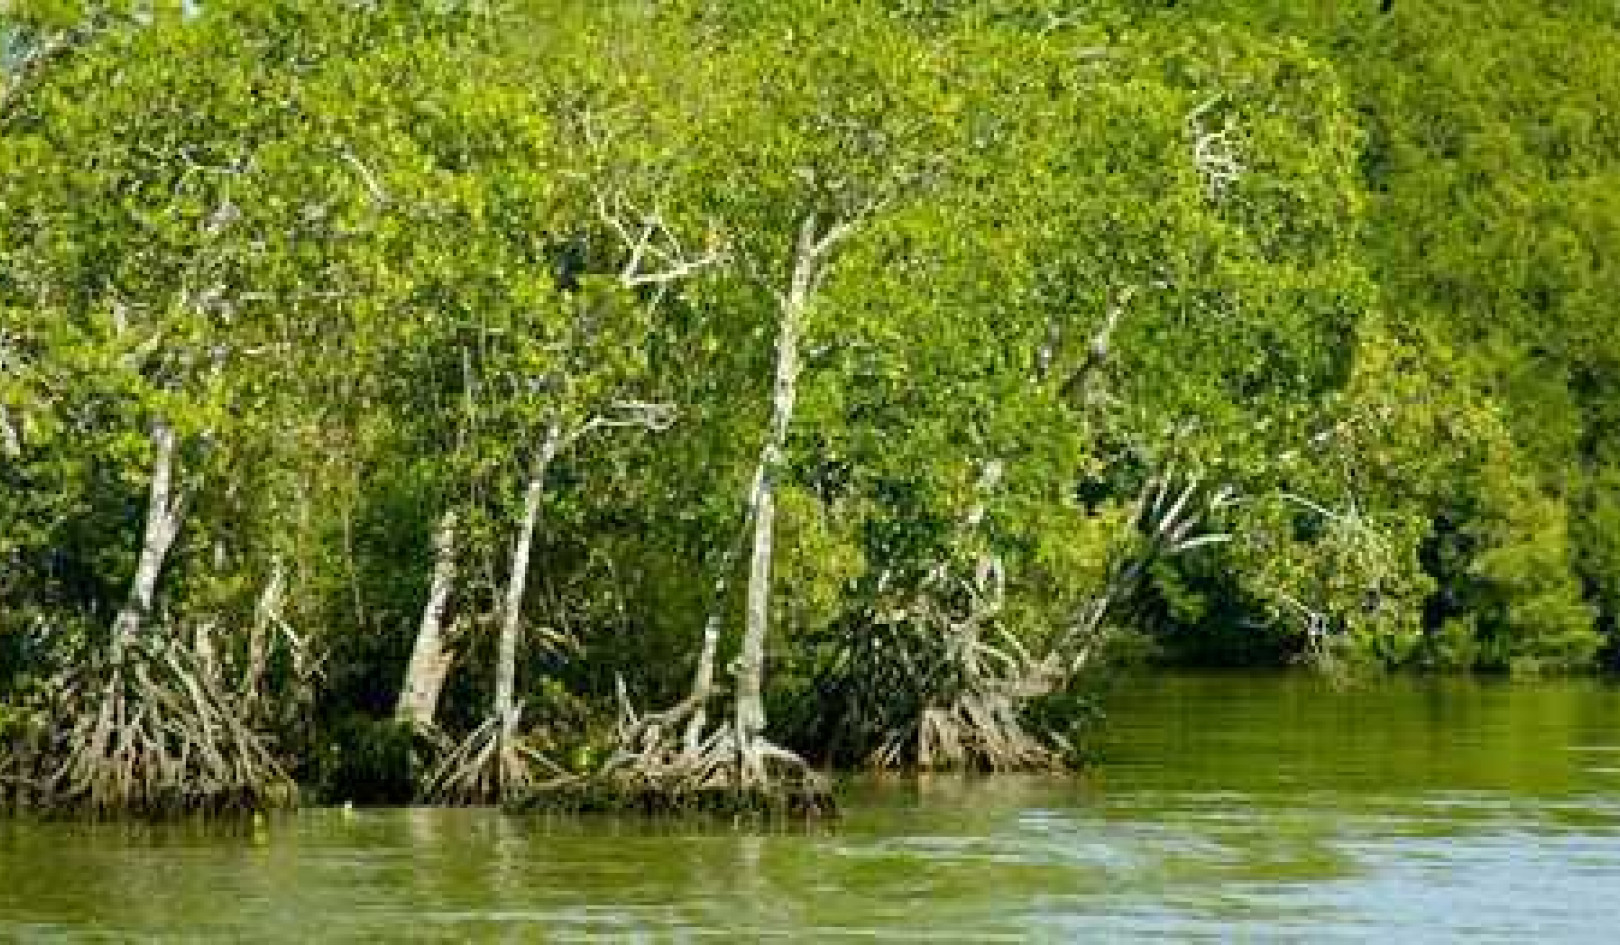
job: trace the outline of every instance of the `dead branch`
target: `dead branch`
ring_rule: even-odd
[[[688,252],[674,229],[666,223],[659,211],[638,212],[622,194],[597,193],[594,203],[598,217],[618,238],[626,253],[626,260],[617,277],[622,286],[632,289],[648,286],[663,286],[686,279],[723,263],[729,258],[729,248],[722,243],[708,246],[700,252]]]
[[[1216,95],[1207,99],[1190,111],[1185,120],[1191,142],[1194,167],[1204,180],[1206,192],[1211,200],[1220,200],[1231,186],[1243,177],[1247,169],[1241,160],[1235,140],[1237,127],[1233,117],[1227,116],[1219,128],[1212,129],[1205,124],[1205,117],[1221,102],[1222,96]]]

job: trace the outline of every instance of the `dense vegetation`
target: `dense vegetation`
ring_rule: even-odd
[[[445,4],[211,1],[198,5],[24,7],[6,17],[0,49],[0,793],[14,801],[107,812],[273,804],[303,787],[356,799],[508,800],[567,783],[643,799],[788,786],[817,791],[812,763],[1007,769],[1063,764],[1089,675],[1126,650],[1161,659],[1546,672],[1598,667],[1620,615],[1620,281],[1620,14],[1611,2],[1366,4],[953,2],[525,1]]]

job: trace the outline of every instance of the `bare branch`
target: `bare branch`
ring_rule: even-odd
[[[1231,185],[1239,180],[1248,171],[1240,157],[1232,138],[1237,128],[1229,116],[1219,129],[1212,130],[1204,124],[1204,119],[1220,102],[1222,96],[1216,95],[1209,98],[1193,109],[1186,118],[1188,132],[1192,140],[1192,156],[1196,168],[1204,179],[1207,194],[1212,199],[1219,200]]]
[[[662,432],[672,425],[678,413],[675,405],[667,403],[622,400],[611,403],[608,408],[615,413],[595,415],[563,437],[557,449],[558,454],[566,451],[576,443],[595,431],[603,429],[635,427],[653,432]]]
[[[639,213],[619,194],[606,195],[599,192],[594,201],[598,217],[617,235],[628,256],[618,276],[621,285],[632,289],[644,286],[665,286],[691,277],[707,269],[720,265],[729,258],[729,248],[722,244],[715,245],[698,254],[687,253],[678,236],[658,212]],[[656,260],[662,264],[657,268],[648,268],[649,260]],[[638,217],[640,221],[633,226],[625,221]]]
[[[1065,396],[1084,391],[1089,398],[1094,393],[1086,388],[1090,377],[1108,361],[1112,350],[1112,337],[1129,306],[1140,289],[1134,285],[1127,285],[1115,292],[1111,291],[1102,324],[1097,330],[1089,343],[1084,361],[1064,380],[1060,390]],[[1037,377],[1043,376],[1055,352],[1055,347],[1060,334],[1055,327],[1049,330],[1047,344],[1037,355]]]
[[[678,413],[677,407],[671,403],[618,400],[610,406],[620,413],[620,417],[608,425],[617,426],[638,426],[654,432],[662,432],[672,425]]]
[[[341,152],[341,157],[356,170],[367,190],[373,203],[379,206],[384,206],[390,203],[391,199],[374,173],[355,155],[345,147]]]
[[[823,258],[833,249],[857,230],[861,221],[868,213],[863,213],[859,218],[842,221],[833,225],[813,244],[812,253],[818,260]]]
[[[725,259],[724,251],[716,250],[704,254],[698,257],[680,262],[658,272],[633,274],[628,276],[621,274],[621,282],[629,288],[651,285],[664,285],[685,279],[718,264]]]

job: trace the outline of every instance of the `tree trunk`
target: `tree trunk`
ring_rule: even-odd
[[[267,669],[269,653],[269,634],[280,617],[281,600],[285,586],[285,569],[280,555],[273,559],[270,575],[260,596],[256,609],[255,619],[250,630],[246,669],[241,684],[241,691],[247,705],[256,708],[261,704],[261,688]]]
[[[723,556],[713,589],[710,610],[705,622],[698,661],[687,703],[693,707],[684,738],[684,748],[689,753],[695,753],[703,736],[707,720],[707,706],[712,694],[715,667],[725,607],[734,567],[757,513],[765,470],[761,464],[756,469],[749,491],[742,530]]]
[[[739,658],[736,715],[740,746],[749,746],[764,732],[766,722],[762,698],[764,650],[768,626],[774,516],[774,498],[769,478],[761,492],[755,520],[747,597],[745,634]]]
[[[6,405],[0,403],[0,447],[8,457],[15,459],[22,456],[22,444],[19,432],[19,425],[14,422]]]
[[[547,470],[562,443],[559,423],[553,422],[549,426],[526,491],[523,518],[514,544],[509,581],[502,609],[502,623],[498,649],[494,714],[499,723],[503,742],[515,733],[518,721],[515,693],[515,678],[522,603],[525,591],[534,533],[537,527]]]
[[[737,747],[742,754],[745,781],[762,778],[757,755],[750,751],[763,734],[766,722],[762,696],[765,648],[768,632],[774,523],[774,486],[795,404],[799,364],[798,348],[803,316],[818,277],[820,258],[831,243],[817,240],[813,216],[801,225],[789,290],[781,299],[770,423],[754,479],[753,540],[746,600],[745,631],[738,662],[736,704]]]
[[[438,701],[452,656],[445,645],[444,617],[455,580],[455,531],[457,522],[454,510],[447,510],[441,518],[434,539],[435,562],[429,590],[409,664],[396,705],[395,716],[397,720],[424,729],[433,727]]]
[[[162,420],[154,424],[151,436],[155,449],[142,547],[128,600],[117,615],[113,629],[113,649],[115,658],[122,652],[122,648],[139,633],[144,619],[153,606],[157,580],[181,523],[183,497],[173,495],[173,474],[175,439],[172,429]]]

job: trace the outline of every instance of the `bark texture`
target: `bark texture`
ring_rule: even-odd
[[[525,489],[523,514],[514,541],[507,586],[501,604],[494,698],[490,717],[449,753],[428,778],[424,791],[430,798],[453,803],[475,804],[510,800],[532,787],[537,766],[558,776],[567,773],[541,754],[522,744],[517,735],[520,713],[516,697],[516,666],[521,633],[522,607],[549,466],[565,444],[560,422],[550,422]]]
[[[423,730],[433,729],[439,699],[452,657],[447,645],[444,621],[453,589],[456,572],[456,539],[457,515],[450,509],[440,519],[434,537],[434,570],[410,660],[396,705],[395,718]]]
[[[128,599],[115,618],[113,630],[114,654],[118,654],[129,641],[139,634],[146,616],[153,607],[158,579],[181,525],[184,505],[184,495],[176,495],[173,483],[176,443],[173,431],[163,420],[154,424],[151,436],[154,450],[148,505],[141,550]]]
[[[832,249],[852,231],[852,226],[844,222],[819,231],[815,214],[803,219],[797,238],[788,288],[778,296],[779,320],[772,391],[772,409],[750,499],[753,524],[753,537],[746,602],[744,635],[738,659],[735,718],[743,786],[750,786],[765,781],[765,759],[782,753],[763,742],[766,720],[763,702],[764,659],[769,627],[772,561],[774,553],[775,486],[795,408],[800,365],[799,348],[805,315],[823,278],[826,260]]]
[[[547,472],[561,444],[560,426],[554,422],[548,428],[525,492],[523,516],[515,539],[507,587],[502,606],[493,714],[500,722],[503,739],[510,738],[517,728],[518,712],[515,696],[515,684],[517,653],[520,639],[522,605],[526,590],[534,536],[538,526]]]

